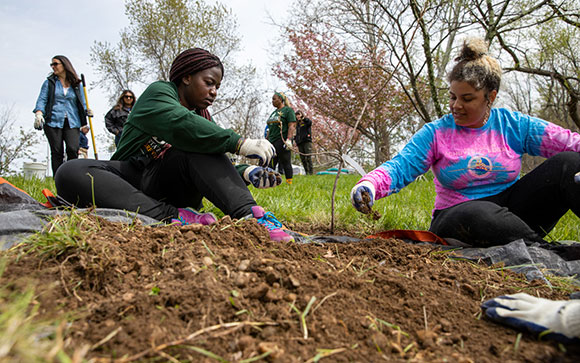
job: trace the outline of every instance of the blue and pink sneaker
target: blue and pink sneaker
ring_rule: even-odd
[[[173,223],[178,223],[182,225],[196,224],[209,225],[217,222],[216,216],[212,213],[200,213],[190,208],[178,208],[179,214],[179,218],[175,218],[170,221]]]
[[[271,212],[265,212],[263,208],[259,206],[254,206],[251,208],[253,217],[256,218],[257,222],[265,227],[269,232],[271,241],[282,242],[293,242],[294,238],[285,232],[282,225]]]

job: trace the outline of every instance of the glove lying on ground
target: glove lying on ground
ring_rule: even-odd
[[[367,181],[362,181],[354,186],[351,191],[351,202],[354,207],[359,211],[363,213],[370,213],[372,207],[374,203],[375,193],[375,187],[371,182]],[[363,196],[362,196],[365,191],[369,194],[370,199],[366,204],[363,200]]]
[[[37,130],[42,130],[45,122],[42,111],[38,111],[35,113],[34,128]]]
[[[262,189],[274,187],[280,185],[282,181],[281,175],[273,169],[266,167],[253,166],[249,166],[243,173],[243,177],[245,181],[253,185],[254,187]]]
[[[266,139],[240,139],[237,154],[245,156],[249,158],[259,159],[259,164],[263,166],[268,165],[272,157],[276,154],[274,146]]]
[[[517,293],[517,294],[501,296],[486,301],[481,305],[487,316],[494,321],[507,325],[520,330],[524,330],[530,332],[535,335],[539,335],[543,338],[551,339],[567,343],[576,342],[580,342],[580,301],[576,300],[566,301],[554,301],[542,298],[533,297],[525,293]]]

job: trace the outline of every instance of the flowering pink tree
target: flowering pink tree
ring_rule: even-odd
[[[391,78],[391,74],[384,71],[386,62],[385,55],[379,51],[365,52],[354,52],[329,31],[316,31],[306,25],[296,29],[288,29],[288,39],[293,49],[291,54],[275,65],[274,70],[299,99],[299,103],[304,104],[311,114],[316,116],[325,147],[335,150],[341,154],[350,150],[358,139],[358,132],[373,144],[374,161],[377,165],[390,158],[393,150],[393,144],[407,127],[415,128],[418,118],[414,116],[414,111],[404,92]],[[354,126],[360,117],[355,136],[351,141]],[[362,112],[365,103],[368,107]],[[382,68],[376,65],[383,64]]]

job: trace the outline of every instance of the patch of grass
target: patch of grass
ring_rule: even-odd
[[[94,231],[98,231],[100,227],[97,219],[87,217],[89,212],[78,212],[73,210],[68,213],[55,216],[44,228],[44,230],[29,237],[23,242],[24,250],[28,253],[36,253],[50,257],[59,256],[66,253],[71,250],[88,250],[90,247],[86,239],[87,235]]]
[[[63,361],[71,361],[70,357],[62,350],[64,325],[57,321],[44,321],[36,319],[39,306],[35,299],[34,287],[30,286],[21,291],[11,291],[6,286],[0,285],[0,361],[13,361],[30,362],[53,361],[56,356]],[[4,274],[7,262],[3,257],[0,261],[0,277]]]
[[[375,202],[373,209],[380,213],[382,217],[376,221],[356,211],[350,204],[350,191],[359,179],[360,175],[342,174],[338,180],[335,201],[335,228],[340,230],[359,231],[362,235],[390,229],[408,229],[427,230],[430,224],[433,205],[435,198],[435,191],[432,174],[428,173],[425,178],[420,178],[399,192]],[[276,188],[264,189],[249,188],[257,203],[273,213],[282,223],[306,223],[330,226],[331,214],[331,198],[335,175],[298,175],[293,178],[293,185],[283,184]],[[580,241],[580,225],[578,217],[569,211],[550,233],[548,239]],[[6,178],[13,184],[26,191],[38,201],[45,202],[45,198],[40,191],[46,187],[56,193],[53,179],[25,179],[19,176]],[[209,211],[221,218],[224,214],[206,199],[204,211]]]

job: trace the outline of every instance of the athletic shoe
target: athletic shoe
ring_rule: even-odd
[[[292,185],[292,179],[286,179],[286,183],[290,185]]]
[[[178,208],[179,214],[179,218],[171,220],[172,223],[178,223],[182,225],[196,224],[209,225],[217,222],[216,216],[212,213],[200,213],[190,208]]]
[[[269,232],[271,241],[280,242],[293,242],[294,238],[288,234],[282,229],[282,225],[271,212],[264,212],[263,208],[259,206],[252,206],[252,212],[253,216],[259,224],[264,226]]]

